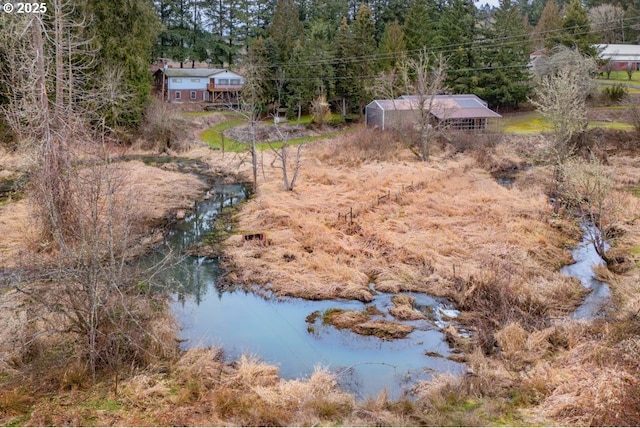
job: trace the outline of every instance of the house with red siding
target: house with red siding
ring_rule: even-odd
[[[244,78],[240,75],[226,69],[202,68],[174,68],[168,67],[157,70],[154,74],[156,80],[155,87],[160,90],[164,99],[170,102],[207,102],[230,105],[237,105],[239,94],[244,84]]]
[[[600,58],[609,62],[612,71],[624,71],[631,70],[635,71],[640,69],[640,45],[630,44],[599,44],[595,47],[598,49]]]

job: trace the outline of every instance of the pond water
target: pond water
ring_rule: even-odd
[[[407,293],[416,299],[415,308],[430,315],[428,320],[408,322],[416,329],[405,338],[390,341],[371,336],[363,336],[323,324],[320,316],[313,321],[306,321],[310,314],[336,308],[361,311],[366,305],[374,305],[384,313],[391,307],[391,294],[377,293],[373,301],[367,304],[357,301],[336,300],[330,301],[310,301],[293,298],[278,298],[262,291],[257,293],[240,289],[223,291],[216,283],[222,272],[216,259],[186,256],[163,274],[175,293],[171,308],[182,328],[180,335],[183,348],[214,346],[222,348],[231,360],[243,354],[252,354],[264,361],[279,367],[280,376],[285,379],[308,377],[317,366],[324,366],[335,372],[342,387],[361,398],[374,397],[384,388],[391,398],[398,398],[406,393],[416,380],[429,378],[436,372],[464,373],[465,367],[446,358],[452,353],[440,329],[457,313],[445,302],[423,294]],[[154,256],[157,261],[169,250],[177,253],[195,243],[210,230],[217,215],[223,207],[239,202],[247,196],[243,185],[214,186],[211,197],[198,203],[194,212],[181,221],[166,237],[167,244]]]
[[[610,287],[605,283],[597,280],[593,271],[593,267],[599,265],[605,265],[604,260],[598,255],[593,244],[593,238],[601,233],[594,225],[582,225],[583,237],[580,243],[576,246],[572,252],[573,259],[577,262],[573,264],[563,267],[560,272],[565,275],[578,279],[584,287],[591,291],[583,302],[572,315],[572,319],[592,319],[602,315],[603,311],[610,302]]]

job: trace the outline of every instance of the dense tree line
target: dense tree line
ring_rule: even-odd
[[[592,44],[602,42],[610,43],[635,42],[639,35],[634,1],[627,1],[614,5],[595,1],[585,4],[577,0],[502,0],[497,7],[477,6],[473,0],[348,0],[156,0],[154,4],[164,28],[157,42],[155,56],[180,61],[184,67],[194,66],[196,61],[205,61],[213,65],[231,67],[242,71],[250,46],[259,43],[251,57],[263,65],[264,105],[287,107],[291,114],[308,109],[314,99],[324,95],[337,111],[362,112],[363,106],[376,94],[374,81],[382,74],[399,73],[398,68],[404,59],[417,57],[423,49],[445,55],[448,64],[446,86],[453,93],[471,92],[481,96],[494,108],[516,107],[530,95],[529,55],[533,50],[561,45],[575,47],[588,54],[595,55]]]
[[[149,67],[157,37],[162,27],[151,0],[128,1],[124,0],[48,0],[45,12],[29,14],[6,13],[0,14],[0,63],[0,105],[6,116],[25,116],[30,106],[25,102],[11,102],[29,99],[32,86],[26,81],[24,69],[36,56],[38,40],[33,37],[25,37],[25,29],[40,28],[42,35],[42,78],[49,95],[49,103],[55,106],[58,117],[63,109],[69,114],[80,109],[95,128],[117,130],[137,127],[141,123],[145,109],[150,98],[151,82]],[[15,137],[30,124],[22,120],[10,124]]]
[[[85,27],[73,30],[89,41],[95,60],[90,64],[97,79],[85,81],[86,89],[96,89],[100,80],[118,78],[119,94],[126,94],[99,105],[106,125],[117,127],[136,127],[142,119],[149,96],[151,80],[148,70],[150,63],[165,60],[178,61],[182,67],[194,67],[197,62],[244,71],[250,48],[255,47],[251,58],[259,62],[264,107],[279,105],[293,114],[308,110],[313,100],[324,96],[335,110],[351,113],[361,112],[364,105],[374,96],[378,76],[397,73],[404,60],[417,57],[424,49],[447,58],[447,90],[454,93],[470,92],[479,95],[495,108],[517,107],[530,93],[530,77],[526,67],[533,50],[561,45],[577,48],[593,56],[592,43],[636,43],[640,34],[640,0],[626,0],[612,4],[597,0],[501,0],[498,6],[478,5],[472,0],[141,0],[130,1],[66,0],[67,8],[85,20]],[[0,103],[7,102],[6,82],[0,82]],[[0,62],[8,56],[0,46]],[[12,67],[5,60],[4,69]]]

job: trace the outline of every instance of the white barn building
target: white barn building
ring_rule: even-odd
[[[466,131],[492,130],[498,126],[492,126],[501,116],[487,107],[487,103],[476,96],[471,94],[463,94],[459,95],[436,95],[427,99],[426,103],[431,103],[430,107],[426,107],[430,112],[431,118],[429,123],[433,126],[446,127],[450,129]],[[419,96],[406,95],[397,99],[387,100],[373,100],[366,108],[366,126],[373,126],[383,129],[398,129],[408,126],[414,126],[418,121]]]

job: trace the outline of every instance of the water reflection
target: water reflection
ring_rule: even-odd
[[[328,367],[337,374],[342,387],[362,398],[376,396],[384,387],[392,398],[400,397],[417,379],[427,379],[435,372],[448,372],[461,373],[465,366],[446,359],[451,351],[439,327],[446,317],[437,314],[453,314],[445,302],[422,294],[408,293],[416,299],[416,309],[436,316],[410,323],[416,330],[404,339],[390,341],[371,336],[361,336],[323,324],[320,317],[308,323],[307,315],[337,307],[348,310],[364,310],[365,304],[358,301],[310,301],[293,298],[279,299],[273,296],[242,290],[224,290],[218,286],[217,280],[223,273],[217,260],[192,256],[183,256],[178,263],[171,265],[164,275],[167,284],[175,293],[171,309],[182,326],[181,335],[183,348],[214,346],[222,348],[230,358],[236,358],[244,353],[254,354],[264,361],[279,366],[281,378],[290,379],[309,376],[317,365]],[[170,252],[178,253],[196,243],[213,228],[213,222],[222,209],[248,197],[245,187],[239,184],[215,188],[210,198],[198,203],[194,212],[177,225],[167,236],[165,246],[155,255],[158,259]],[[374,304],[384,313],[381,317],[391,319],[387,312],[392,305],[390,294],[378,293],[369,305]]]
[[[575,263],[562,268],[560,272],[568,276],[576,278],[580,281],[582,285],[590,291],[589,295],[585,299],[583,303],[577,308],[572,317],[574,319],[592,319],[598,316],[602,315],[603,310],[610,301],[610,287],[605,283],[597,280],[592,267],[599,265],[605,265],[604,260],[598,255],[593,244],[593,238],[602,233],[595,226],[583,224],[582,226],[583,236],[581,242],[573,249],[572,254]],[[605,249],[610,248],[607,244]]]

